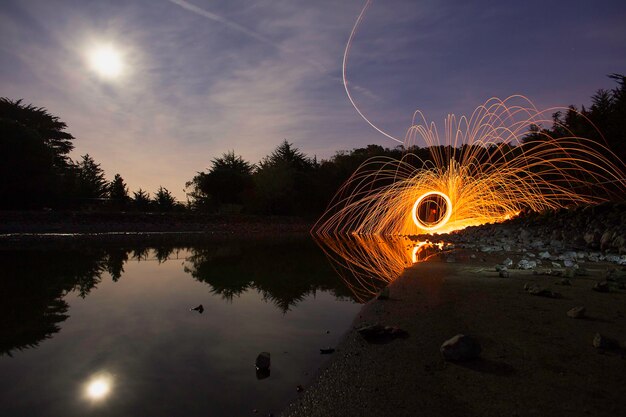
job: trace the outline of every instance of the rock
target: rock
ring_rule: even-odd
[[[607,281],[601,281],[594,284],[595,285],[591,288],[595,291],[598,292],[606,293],[610,291],[609,285]]]
[[[329,348],[321,348],[320,350],[320,354],[331,354],[335,352],[335,349],[333,348],[327,347]]]
[[[489,253],[492,252],[500,251],[503,249],[499,246],[493,246],[485,245],[480,247],[480,251],[483,252]]]
[[[619,343],[615,339],[609,338],[604,336],[597,332],[594,337],[592,342],[593,346],[597,349],[606,350],[611,350],[619,348]]]
[[[605,250],[609,248],[612,240],[613,238],[613,232],[609,230],[606,230],[602,235],[600,241],[600,248],[601,250]]]
[[[586,244],[591,247],[598,247],[601,241],[602,236],[598,230],[593,230],[595,231],[591,231],[584,233],[583,238]]]
[[[503,270],[507,270],[507,267],[503,265],[499,264],[495,266],[495,271],[498,272],[502,271]]]
[[[505,268],[499,271],[499,277],[504,278],[509,278],[510,276],[508,270]]]
[[[551,257],[550,253],[548,252],[549,251],[539,252],[538,257],[541,259],[550,259]]]
[[[567,259],[566,258],[563,262],[564,266],[567,268],[572,268],[576,266],[577,265],[574,261]]]
[[[608,254],[604,257],[607,262],[616,263],[620,263],[621,259],[619,255],[613,254]]]
[[[529,240],[531,235],[529,231],[526,229],[521,229],[519,233],[519,241],[524,242],[528,241]]]
[[[526,270],[534,268],[537,266],[537,263],[534,261],[529,260],[525,259],[523,259],[519,261],[516,268]]]
[[[571,309],[566,313],[568,317],[576,319],[584,318],[586,313],[586,308],[583,306],[578,306],[580,307],[575,307]]]
[[[513,260],[509,258],[507,258],[503,261],[502,265],[504,265],[506,267],[511,267],[513,264]]]
[[[561,298],[561,295],[558,293],[536,285],[530,285],[526,284],[525,289],[530,295],[551,298]]]
[[[409,333],[396,327],[389,326],[385,326],[381,324],[375,324],[373,325],[367,325],[357,328],[357,332],[369,343],[386,343],[397,338],[407,338]]]
[[[562,265],[559,263],[555,262],[551,262],[552,267],[555,268],[562,268]]]
[[[599,262],[601,254],[593,253],[591,253],[588,258],[588,261],[593,262]]]
[[[478,358],[482,350],[480,345],[474,338],[462,334],[458,334],[442,344],[440,350],[445,360],[452,361],[466,361]]]
[[[564,246],[563,245],[562,241],[556,239],[552,239],[550,242],[550,246],[555,249],[560,249]]]
[[[257,357],[255,363],[256,369],[259,371],[265,370],[269,370],[271,363],[270,357],[270,353],[268,352],[261,352]]]

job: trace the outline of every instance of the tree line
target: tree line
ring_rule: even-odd
[[[314,216],[322,213],[335,192],[363,162],[372,157],[385,156],[398,159],[406,152],[402,147],[388,148],[377,145],[337,152],[329,159],[320,161],[305,154],[286,139],[256,164],[246,160],[232,150],[212,159],[208,168],[198,173],[186,183],[187,201],[183,203],[177,201],[169,190],[161,186],[152,194],[141,188],[131,193],[121,175],[116,173],[112,181],[107,181],[104,170],[88,153],[75,161],[70,158],[75,138],[66,131],[66,124],[43,108],[0,97],[0,210],[51,209],[91,209],[153,211],[176,211],[191,210],[211,213]],[[534,139],[544,135],[558,137],[569,131],[578,136],[595,140],[608,146],[622,162],[626,160],[626,76],[615,74],[609,76],[618,84],[611,90],[600,89],[591,98],[591,107],[578,109],[572,105],[565,113],[554,113],[552,127],[531,126],[527,139]],[[424,160],[429,159],[428,148],[415,148],[410,150]]]

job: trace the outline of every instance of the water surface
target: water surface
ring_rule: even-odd
[[[298,395],[295,386],[306,383],[324,360],[318,349],[336,345],[361,307],[327,261],[322,251],[309,239],[221,241],[187,247],[160,247],[86,246],[65,249],[1,250],[0,263],[3,272],[0,278],[0,415],[38,416],[207,415],[215,416],[252,415],[255,408],[262,415],[277,413]],[[271,374],[264,378],[255,372],[254,360],[261,351],[271,352]],[[189,310],[202,303],[204,312]]]

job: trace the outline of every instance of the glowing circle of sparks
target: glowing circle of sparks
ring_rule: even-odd
[[[446,224],[450,218],[452,213],[452,203],[449,197],[445,193],[437,191],[429,191],[418,198],[415,202],[412,209],[412,218],[415,225],[427,232],[437,230]],[[418,215],[418,210],[422,202],[427,198],[434,196],[438,196],[444,199],[446,206],[446,210],[443,216],[434,222],[435,224],[422,222]]]

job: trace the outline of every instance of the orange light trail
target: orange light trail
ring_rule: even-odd
[[[365,302],[378,293],[380,289],[396,279],[404,269],[419,261],[423,261],[434,253],[431,249],[437,248],[442,249],[444,243],[432,243],[428,241],[419,242],[403,237],[352,236],[341,239],[318,237],[315,240],[324,251],[333,267],[357,300],[361,302]]]
[[[525,97],[517,95],[503,100],[493,97],[477,108],[470,117],[449,115],[445,121],[443,141],[434,123],[429,123],[421,111],[416,111],[403,142],[383,131],[367,118],[357,105],[348,88],[347,71],[348,58],[355,33],[372,1],[367,0],[353,27],[344,52],[343,73],[344,87],[349,100],[357,112],[369,125],[388,138],[402,143],[408,152],[399,160],[381,157],[368,160],[341,187],[325,212],[312,229],[313,234],[325,237],[347,235],[412,235],[436,232],[445,233],[471,226],[503,221],[516,216],[523,210],[541,211],[582,204],[594,204],[609,200],[614,195],[626,196],[626,182],[623,163],[607,148],[598,142],[576,136],[570,131],[559,137],[553,137],[545,130],[536,130],[531,140],[528,135],[532,126],[547,126],[553,123],[552,114],[558,110],[572,111],[571,109],[553,108],[540,111]],[[418,143],[425,143],[430,156],[423,160],[412,152]]]
[[[327,236],[351,234],[372,235],[411,235],[438,232],[444,233],[476,225],[503,221],[526,209],[539,211],[581,204],[595,204],[608,200],[612,194],[626,191],[626,181],[623,171],[623,164],[607,148],[596,142],[571,135],[555,138],[540,130],[534,140],[522,141],[531,125],[541,125],[552,121],[545,113],[553,114],[554,109],[542,112],[537,110],[524,98],[516,96],[503,101],[492,99],[478,108],[470,118],[449,116],[446,122],[446,146],[442,146],[435,125],[425,122],[412,125],[408,130],[404,146],[410,150],[420,138],[428,145],[429,158],[424,161],[412,153],[406,153],[400,161],[389,158],[373,158],[363,163],[340,189],[327,210],[313,228],[314,233]],[[428,226],[416,213],[421,200],[428,196],[441,196],[445,202],[445,208],[434,225]]]

